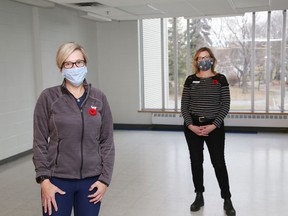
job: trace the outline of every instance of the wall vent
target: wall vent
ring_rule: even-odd
[[[70,4],[76,6],[81,7],[100,7],[105,6],[103,4],[96,2],[81,2],[79,3],[72,3]]]
[[[224,121],[225,121],[225,126],[246,127],[267,127],[274,128],[272,127],[279,128],[288,128],[288,115],[282,114],[254,114],[234,113],[229,113],[226,117]],[[183,125],[184,120],[181,114],[182,113],[152,113],[152,124],[167,125]]]
[[[226,118],[229,119],[235,119],[233,118],[238,119],[288,119],[288,116],[286,115],[280,115],[276,114],[278,115],[268,114],[228,114]]]
[[[234,113],[230,113],[226,116],[225,121],[225,125],[228,126],[258,127],[271,127],[288,128],[288,115],[282,114],[255,114],[257,113],[251,114]]]
[[[152,113],[152,124],[167,125],[183,125],[183,119],[182,114],[178,113]]]

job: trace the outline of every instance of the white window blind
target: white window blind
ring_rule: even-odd
[[[161,63],[162,59],[161,52],[161,19],[148,19],[143,21],[143,33],[142,37],[143,43],[143,62],[144,78],[143,82],[144,88],[144,109],[162,109],[162,101],[163,97],[162,92],[162,74],[161,72],[162,68]]]

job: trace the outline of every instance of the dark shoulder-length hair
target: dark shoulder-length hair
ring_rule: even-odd
[[[216,59],[214,54],[213,53],[210,48],[206,47],[202,47],[198,49],[195,54],[193,58],[193,66],[196,74],[200,72],[200,70],[198,66],[197,65],[197,61],[200,53],[204,51],[207,51],[209,54],[211,58],[211,60],[213,63],[211,67],[211,71],[214,73],[216,73],[215,69],[214,71],[217,61],[217,59]]]

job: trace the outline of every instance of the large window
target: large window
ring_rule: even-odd
[[[205,46],[211,47],[218,61],[216,71],[225,74],[230,85],[231,97],[231,112],[288,113],[288,107],[288,59],[288,32],[286,11],[246,13],[242,16],[214,18],[188,19],[181,18],[149,19],[140,21],[141,67],[141,87],[142,92],[141,105],[142,110],[174,111],[179,112],[182,91],[184,82],[187,76],[193,73],[191,62],[193,55],[198,48]]]

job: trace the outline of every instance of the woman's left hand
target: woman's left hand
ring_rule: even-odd
[[[210,132],[211,132],[217,127],[213,124],[208,125],[202,126],[201,125],[202,136],[208,136]]]
[[[103,199],[103,198],[107,188],[107,185],[106,185],[99,181],[96,181],[95,183],[90,186],[89,191],[91,191],[96,188],[97,189],[96,192],[88,196],[89,199],[90,197],[90,201],[88,201],[95,204],[99,202]]]

